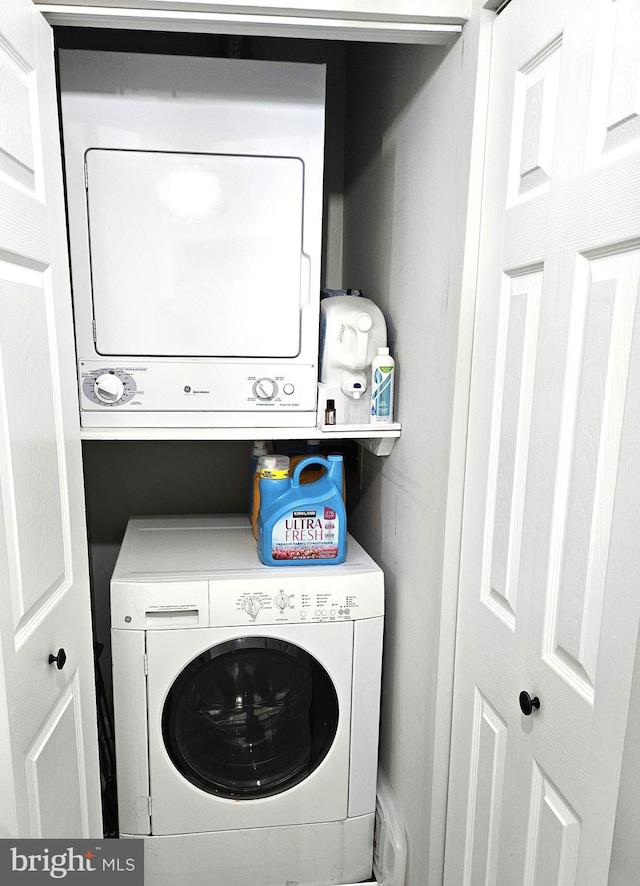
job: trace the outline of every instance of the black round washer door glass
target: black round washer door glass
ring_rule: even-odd
[[[182,775],[199,788],[225,798],[252,799],[278,794],[303,781],[324,759],[334,739],[338,723],[338,699],[332,681],[324,668],[308,653],[291,643],[271,638],[259,637],[233,640],[207,650],[189,663],[172,685],[163,708],[162,730],[165,746],[172,761]]]

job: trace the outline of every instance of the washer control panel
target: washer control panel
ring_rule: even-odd
[[[111,604],[112,627],[123,629],[162,629],[249,626],[263,626],[281,624],[331,623],[367,619],[384,615],[384,586],[382,570],[328,577],[317,575],[315,580],[304,577],[294,580],[266,577],[256,580],[241,578],[182,578],[165,582],[143,581],[112,581]],[[342,567],[307,567],[315,573],[330,573]],[[304,566],[280,571],[304,571]]]
[[[237,611],[245,614],[248,623],[265,621],[270,622],[315,622],[351,620],[358,617],[359,599],[357,594],[337,594],[331,591],[308,593],[286,593],[280,589],[275,595],[256,591],[249,591],[239,594],[236,601]]]
[[[308,567],[315,575],[292,576],[287,568],[278,571],[288,574],[282,577],[265,577],[260,580],[232,579],[209,580],[210,626],[320,623],[356,620],[381,616],[384,612],[384,588],[382,571],[337,576],[332,567]],[[305,573],[305,568],[292,568],[296,572]]]

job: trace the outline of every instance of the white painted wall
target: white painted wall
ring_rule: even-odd
[[[388,318],[390,347],[397,361],[397,417],[403,424],[402,436],[387,460],[366,454],[363,483],[351,517],[350,528],[385,570],[387,609],[383,688],[381,761],[405,815],[408,843],[407,886],[441,883],[446,773],[448,765],[447,723],[438,719],[443,692],[448,700],[451,672],[438,666],[453,653],[452,623],[448,623],[441,638],[441,612],[455,612],[456,583],[445,576],[445,532],[450,491],[449,470],[459,325],[468,308],[462,302],[472,116],[478,30],[474,22],[452,48],[353,47],[348,54],[345,183],[345,233],[344,286],[359,287],[383,309]],[[461,501],[450,501],[454,535]]]

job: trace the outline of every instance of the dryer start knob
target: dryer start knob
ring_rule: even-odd
[[[261,607],[260,601],[256,598],[251,597],[247,599],[244,605],[244,610],[255,620],[260,611]]]
[[[124,391],[124,387],[120,378],[114,374],[110,373],[103,373],[95,380],[95,393],[99,400],[105,403],[114,403],[122,398]]]

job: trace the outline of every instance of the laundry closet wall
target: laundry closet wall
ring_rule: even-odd
[[[406,819],[410,884],[440,883],[448,761],[448,728],[453,624],[457,586],[460,460],[464,445],[466,402],[455,404],[455,379],[464,392],[466,367],[456,367],[457,341],[471,335],[472,317],[468,315],[474,280],[473,249],[465,249],[466,230],[473,228],[474,189],[479,186],[469,165],[475,74],[481,26],[479,17],[469,22],[461,38],[452,48],[386,47],[358,46],[348,53],[345,180],[345,278],[355,279],[390,318],[390,343],[397,365],[396,407],[403,434],[386,460],[365,453],[363,490],[351,513],[350,529],[385,571],[387,601],[382,703],[381,762],[393,785]]]

